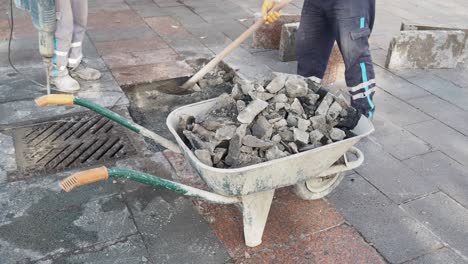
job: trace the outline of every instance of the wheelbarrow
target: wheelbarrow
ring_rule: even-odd
[[[183,138],[177,131],[179,118],[184,115],[200,116],[207,112],[216,102],[216,98],[184,106],[172,111],[169,115],[166,123],[170,131],[175,138],[178,145],[105,108],[87,100],[67,95],[46,95],[35,100],[39,106],[73,104],[83,106],[120,124],[143,136],[153,139],[170,150],[183,153],[192,166],[213,192],[207,191],[164,179],[138,171],[121,168],[110,168],[102,167],[79,172],[63,180],[59,185],[67,192],[78,186],[92,183],[110,178],[124,178],[153,186],[167,189],[184,195],[206,200],[210,202],[224,204],[239,204],[243,215],[243,224],[245,244],[251,248],[261,244],[264,229],[272,201],[275,189],[288,186],[294,186],[294,191],[300,198],[310,200],[319,199],[330,193],[340,182],[343,178],[343,172],[357,168],[363,163],[364,159],[363,153],[353,145],[373,132],[374,128],[371,122],[365,117],[361,118],[353,132],[356,136],[341,141],[282,158],[240,168],[228,169],[223,169],[211,167],[204,164],[199,160],[184,142]],[[348,160],[348,154],[355,156],[354,160]]]

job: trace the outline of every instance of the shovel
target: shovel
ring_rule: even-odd
[[[191,77],[181,77],[170,80],[164,81],[158,84],[163,92],[166,92],[174,94],[187,94],[193,92],[201,91],[200,87],[196,83],[205,76],[209,72],[214,68],[228,55],[234,50],[257,30],[266,22],[262,17],[257,21],[249,28],[244,32],[235,40],[231,43],[220,53],[216,55],[213,59],[194,75]],[[270,12],[277,12],[284,8],[292,0],[282,0],[271,9]]]

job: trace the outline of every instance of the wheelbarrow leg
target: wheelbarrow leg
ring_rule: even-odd
[[[252,247],[259,246],[262,242],[262,237],[265,226],[270,208],[274,194],[274,190],[268,190],[270,191],[261,192],[248,195],[242,197],[242,205],[243,221],[245,242],[247,246]]]

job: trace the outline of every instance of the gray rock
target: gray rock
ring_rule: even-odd
[[[260,112],[262,112],[268,105],[268,103],[264,101],[258,99],[254,99],[244,110],[244,111],[240,112],[237,118],[239,122],[246,124],[250,124]]]
[[[309,143],[309,135],[308,133],[301,130],[297,128],[294,128],[293,132],[294,136],[294,141],[299,142],[305,145]]]
[[[311,105],[315,105],[319,99],[321,97],[317,94],[313,93],[309,93],[306,97],[308,101],[308,104]]]
[[[251,154],[255,151],[254,150],[252,147],[246,146],[245,145],[240,148],[241,153],[246,153]]]
[[[265,88],[261,85],[257,85],[255,89],[257,92],[266,92]]]
[[[236,135],[237,135],[241,138],[243,138],[247,133],[248,126],[246,124],[242,124],[238,127],[237,127],[236,131]]]
[[[264,92],[253,92],[253,91],[249,93],[249,94],[252,99],[259,99],[265,101],[267,101],[273,98],[275,95],[270,93]]]
[[[323,133],[322,133],[318,130],[312,130],[314,131],[310,132],[309,137],[310,135],[310,142],[313,144],[315,144],[319,143],[324,136]]]
[[[282,138],[279,134],[275,134],[271,139],[273,142],[277,144],[281,142]]]
[[[247,80],[237,77],[235,78],[234,79],[234,83],[237,83],[239,86],[241,90],[244,95],[249,95],[249,92],[253,91],[255,88],[253,83]]]
[[[209,88],[209,81],[207,79],[203,79],[199,81],[198,84],[200,88],[204,90],[208,88]]]
[[[321,87],[319,83],[318,83],[313,79],[311,78],[313,77],[310,77],[306,79],[308,86],[308,88],[314,92],[318,92]]]
[[[242,140],[243,145],[245,146],[257,148],[268,148],[273,146],[274,144],[270,141],[263,140],[251,135],[246,135]]]
[[[321,115],[326,116],[331,104],[333,103],[333,97],[330,93],[326,93],[328,94],[324,97],[316,110],[315,114],[317,115]]]
[[[341,113],[340,111],[340,116],[343,117],[347,117],[348,115],[348,111],[346,109],[342,109]]]
[[[236,134],[230,141],[229,145],[228,154],[226,157],[224,162],[228,165],[234,165],[238,159],[240,154],[240,149],[242,145],[242,140],[240,136]]]
[[[246,103],[243,101],[242,100],[238,100],[237,102],[236,100],[236,106],[239,113],[245,110],[246,106]]]
[[[289,148],[291,149],[292,153],[298,153],[299,151],[297,145],[293,142],[289,142],[291,143],[288,143]]]
[[[333,128],[330,133],[330,138],[334,141],[339,141],[344,139],[346,135],[346,133],[342,130],[337,128]]]
[[[340,104],[340,106],[344,109],[346,109],[350,107],[350,104],[349,104],[347,99],[341,94],[336,97],[335,96],[335,101]]]
[[[291,111],[299,115],[305,114],[304,113],[304,108],[303,108],[301,103],[300,102],[296,97],[290,107],[290,111]]]
[[[273,127],[268,121],[265,117],[260,115],[257,119],[253,125],[251,129],[252,133],[252,135],[257,137],[260,138],[270,138],[273,132]]]
[[[239,158],[236,162],[232,168],[236,168],[248,166],[256,164],[263,162],[263,160],[259,157],[258,156],[245,153],[241,153],[239,156]]]
[[[219,128],[216,132],[215,135],[215,137],[216,139],[221,141],[224,140],[230,140],[235,135],[237,128],[235,125],[230,125]]]
[[[235,84],[233,87],[231,94],[232,98],[236,100],[239,100],[241,98],[243,94],[238,84]]]
[[[265,152],[265,156],[267,160],[272,160],[282,158],[288,156],[288,154],[282,151],[276,146],[275,146],[271,148],[270,148]]]
[[[210,151],[203,149],[198,149],[194,151],[195,155],[200,161],[206,165],[211,166],[213,166],[213,161],[212,163]]]
[[[179,117],[179,121],[178,125],[179,129],[184,130],[189,129],[189,125],[194,123],[195,122],[195,118],[193,116],[184,114]]]
[[[270,82],[266,88],[269,92],[274,94],[278,92],[285,86],[285,81],[286,83],[287,76],[282,74],[279,74]]]
[[[327,113],[326,118],[328,122],[330,122],[336,120],[340,114],[343,109],[341,106],[338,102],[334,102],[330,107]]]
[[[194,149],[207,149],[207,144],[198,136],[190,131],[186,130],[184,130],[183,133],[187,139],[191,144]]]
[[[309,119],[311,122],[312,128],[315,129],[326,129],[324,128],[326,125],[326,117],[323,115],[317,115],[315,116],[314,116]]]
[[[201,125],[208,130],[211,131],[215,132],[218,129],[226,125],[232,125],[236,124],[229,118],[223,117],[218,117],[208,116],[199,124]]]
[[[309,130],[311,123],[311,121],[309,120],[304,119],[300,118],[298,118],[297,127],[301,130],[305,132],[307,132]]]
[[[275,103],[275,110],[278,111],[282,109],[289,110],[290,110],[290,105],[286,103]]]
[[[211,87],[223,84],[224,82],[223,78],[221,77],[217,77],[219,78],[208,79],[208,85]]]
[[[278,94],[272,98],[271,101],[271,102],[276,103],[287,103],[288,101],[288,97],[284,94]]]
[[[287,121],[288,126],[293,127],[297,127],[298,123],[298,118],[300,118],[292,114],[289,114],[287,117],[286,121]]]
[[[274,127],[277,129],[284,127],[288,126],[287,125],[287,121],[284,119],[282,119],[280,120],[275,123],[274,122]]]
[[[215,137],[215,133],[211,131],[208,130],[201,125],[197,124],[194,124],[192,130],[192,132],[196,134],[202,139],[206,141],[210,141]]]
[[[280,129],[279,128],[278,133],[281,137],[283,141],[289,141],[287,142],[294,141],[294,133],[292,131],[285,127],[284,127]]]
[[[308,92],[307,84],[302,77],[298,76],[289,76],[285,84],[286,89],[286,93],[288,97],[293,98],[299,97],[306,96]]]
[[[212,159],[214,164],[217,164],[222,161],[222,160],[226,154],[227,153],[227,149],[225,148],[216,148],[214,151]]]

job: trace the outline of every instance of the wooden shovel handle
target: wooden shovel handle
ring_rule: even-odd
[[[190,89],[201,79],[225,58],[229,54],[234,50],[265,23],[264,17],[262,17],[257,21],[249,28],[244,32],[235,40],[226,47],[222,52],[218,54],[207,64],[199,71],[188,80],[181,88]],[[284,8],[292,0],[283,0],[272,8],[269,12],[277,12]]]

